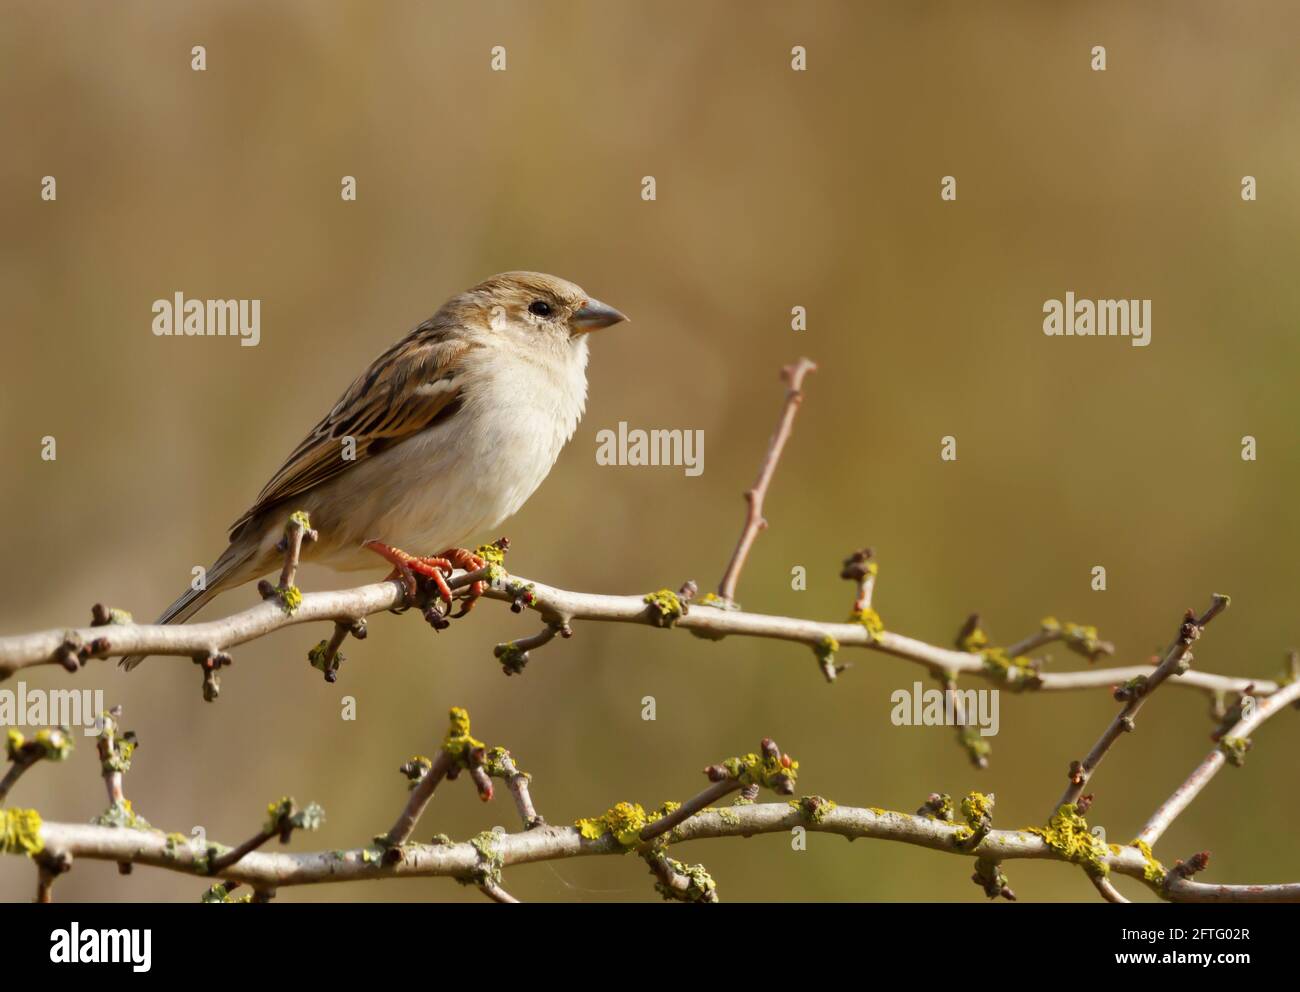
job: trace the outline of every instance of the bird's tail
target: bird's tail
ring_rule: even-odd
[[[208,570],[201,588],[190,587],[169,606],[157,620],[157,624],[182,623],[195,613],[227,585],[226,581],[252,558],[257,549],[257,543],[244,541],[231,544]],[[133,655],[122,658],[120,665],[129,672],[141,663],[148,655]]]

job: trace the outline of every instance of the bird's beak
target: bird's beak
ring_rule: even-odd
[[[581,307],[574,312],[571,323],[576,333],[584,333],[608,327],[612,325],[629,319],[622,312],[595,299],[588,299]]]

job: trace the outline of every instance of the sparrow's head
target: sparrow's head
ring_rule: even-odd
[[[472,308],[481,322],[499,331],[529,337],[544,336],[549,339],[577,340],[587,333],[628,319],[619,311],[590,296],[580,287],[563,279],[543,273],[517,271],[495,275],[469,290],[453,303]]]

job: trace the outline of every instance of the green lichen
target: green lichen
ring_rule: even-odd
[[[1149,844],[1140,839],[1136,839],[1130,844],[1141,852],[1145,863],[1143,877],[1149,883],[1162,885],[1166,878],[1167,872],[1163,865],[1155,858]]]
[[[308,656],[311,666],[327,675],[337,671],[346,660],[346,655],[340,650],[336,650],[332,659],[327,657],[328,649],[328,644],[327,640],[322,640],[309,650]]]
[[[671,627],[687,612],[687,608],[676,593],[666,587],[657,591],[645,595],[642,600],[648,604],[650,618],[655,625],[661,627]]]
[[[124,798],[113,803],[90,822],[96,825],[123,828],[148,830],[152,828],[148,821],[134,811],[131,801]]]
[[[180,858],[182,849],[191,850],[189,843],[189,838],[182,834],[175,832],[166,834],[165,840],[164,856],[170,860],[176,860]]]
[[[104,774],[128,772],[130,768],[132,756],[137,745],[136,733],[130,731],[119,734],[117,721],[111,712],[103,712],[100,718],[102,722],[99,736],[107,746],[101,752],[101,770]]]
[[[110,625],[128,625],[134,622],[132,613],[126,610],[117,608],[110,608],[108,611],[108,618],[107,623]]]
[[[1106,649],[1099,641],[1097,627],[1090,625],[1083,625],[1070,622],[1066,622],[1061,625],[1061,640],[1070,649],[1090,660],[1094,660],[1100,655],[1105,653]]]
[[[29,741],[18,730],[10,728],[6,734],[6,753],[10,761],[45,760],[60,762],[67,759],[73,748],[72,738],[66,728],[48,728],[37,731]]]
[[[735,611],[740,609],[739,604],[729,600],[713,592],[709,592],[699,599],[695,600],[693,605],[699,605],[724,610]]]
[[[1226,737],[1219,742],[1218,748],[1229,764],[1235,767],[1240,767],[1244,765],[1246,752],[1250,750],[1252,743],[1249,739],[1237,737]]]
[[[961,728],[959,732],[959,741],[966,752],[972,764],[978,768],[987,768],[992,751],[992,746],[988,738],[984,736],[976,726],[967,726]]]
[[[536,601],[535,584],[531,583],[526,584],[516,581],[512,581],[506,584],[505,590],[515,604],[521,608],[533,606]]]
[[[685,877],[689,881],[685,890],[673,887],[660,879],[656,880],[655,889],[666,900],[692,903],[717,901],[716,884],[703,865],[688,865],[664,855],[661,864],[676,876]]]
[[[522,672],[529,659],[529,653],[514,640],[496,645],[493,651],[494,656],[501,664],[504,671],[508,674],[518,674]]]
[[[531,780],[531,775],[521,770],[513,761],[511,754],[506,748],[497,746],[488,750],[484,758],[484,770],[492,777],[505,779],[520,776],[527,781]],[[513,771],[505,767],[508,760]]]
[[[207,874],[211,869],[212,861],[223,856],[232,850],[229,846],[216,842],[209,842],[202,852],[195,855],[193,865],[196,871],[201,874]]]
[[[1091,877],[1103,877],[1109,873],[1109,866],[1106,860],[1109,852],[1107,847],[1099,838],[1092,834],[1084,817],[1079,814],[1076,806],[1072,802],[1061,805],[1045,827],[1029,827],[1026,831],[1042,837],[1049,848],[1070,862],[1081,866]]]
[[[836,676],[835,655],[840,647],[839,643],[836,638],[828,634],[815,644],[813,649],[820,668],[827,681],[834,681]]]
[[[1009,888],[1007,875],[999,863],[986,858],[977,859],[972,880],[983,888],[986,895],[991,899],[1001,896],[1009,900],[1014,900],[1014,894]]]
[[[408,780],[408,789],[414,789],[432,767],[432,762],[428,757],[421,755],[414,755],[398,769]]]
[[[937,793],[932,795],[925,805],[918,812],[923,817],[944,822],[952,822],[955,818],[954,806],[950,795],[945,793]]]
[[[803,796],[796,800],[790,800],[788,804],[797,809],[814,823],[819,824],[823,823],[830,814],[838,807],[835,802],[817,795]]]
[[[738,827],[742,821],[740,815],[730,808],[713,808],[708,811],[716,813],[721,821],[731,827]]]
[[[848,618],[848,622],[859,624],[864,627],[873,638],[877,637],[883,633],[885,629],[882,618],[874,609],[867,607],[852,612]]]
[[[238,897],[232,897],[230,893],[235,883],[218,883],[204,892],[200,899],[201,903],[207,904],[224,903],[228,904],[243,903],[251,903],[253,892],[249,891]]]
[[[983,822],[991,820],[994,803],[993,797],[977,792],[970,792],[961,801],[962,815],[970,825],[975,826]]]
[[[1149,678],[1143,673],[1126,681],[1116,688],[1113,693],[1114,698],[1120,701],[1132,700],[1145,694]]]
[[[988,646],[989,640],[983,629],[976,625],[970,631],[963,634],[957,641],[958,649],[970,653],[980,653]]]
[[[34,809],[0,809],[0,854],[21,853],[32,856],[40,853],[44,847],[41,831],[42,820],[39,813]]]
[[[473,871],[474,880],[479,883],[488,882],[499,885],[501,881],[501,872],[504,866],[504,856],[498,847],[499,834],[491,830],[480,833],[468,841],[480,855],[480,860]]]
[[[784,788],[787,782],[792,787],[797,778],[799,763],[784,754],[760,754],[750,753],[743,756],[730,758],[721,763],[730,778],[738,780],[742,787],[759,786],[775,790]]]
[[[267,805],[267,819],[263,827],[264,832],[270,834],[278,834],[297,829],[316,830],[324,823],[324,811],[316,802],[299,809],[292,797],[284,797]]]
[[[1028,656],[1009,657],[1003,648],[995,647],[981,652],[984,671],[995,681],[1014,689],[1037,686],[1038,682],[1038,663]]]

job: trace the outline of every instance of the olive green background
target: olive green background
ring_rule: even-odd
[[[1002,644],[1023,637],[1046,614],[1095,623],[1129,664],[1168,644],[1184,609],[1228,592],[1234,603],[1198,646],[1196,666],[1272,678],[1297,639],[1300,457],[1295,446],[1300,154],[1300,11],[1281,3],[609,3],[445,1],[437,3],[4,3],[0,44],[0,297],[4,302],[0,400],[0,632],[83,623],[97,600],[153,617],[222,546],[226,526],[363,365],[454,293],[501,269],[536,268],[571,278],[634,319],[593,339],[589,413],[543,488],[507,526],[515,572],[565,587],[625,594],[720,576],[780,402],[779,366],[804,353],[818,362],[739,595],[748,609],[841,620],[852,590],[835,576],[846,552],[871,543],[882,562],[876,601],[888,628],[945,644],[973,609]],[[1078,758],[1117,710],[1106,692],[1004,696],[991,769],[974,771],[947,729],[893,727],[888,694],[924,676],[915,665],[865,652],[829,687],[804,647],[592,623],[538,652],[524,676],[505,679],[490,654],[495,642],[533,632],[539,622],[490,603],[437,637],[416,617],[378,616],[331,687],[304,660],[325,627],[289,629],[238,651],[218,704],[205,704],[191,663],[158,657],[128,677],[109,664],[27,673],[28,687],[102,687],[142,739],[126,792],[154,825],[237,843],[281,794],[323,803],[328,823],[294,849],[355,846],[388,826],[406,799],[398,764],[437,745],[449,705],[470,707],[476,735],[514,750],[551,822],[598,813],[616,801],[682,799],[704,784],[700,768],[772,737],[801,762],[799,792],[911,811],[931,792],[995,791],[1000,825],[1041,823]],[[983,900],[965,860],[899,845],[812,835],[800,854],[785,836],[686,844],[678,856],[709,865],[726,900]],[[1298,722],[1290,711],[1261,730],[1245,768],[1224,771],[1156,848],[1166,862],[1211,848],[1210,879],[1240,883],[1294,880]],[[1205,698],[1164,689],[1096,775],[1094,821],[1125,842],[1211,746]],[[506,885],[524,900],[625,901],[657,898],[639,860],[606,858],[510,869]],[[152,336],[150,303],[174,294],[262,299],[262,344]],[[1041,304],[1066,293],[1153,300],[1153,343],[1044,337]],[[597,467],[595,432],[623,420],[635,427],[704,429],[706,470]],[[51,818],[86,821],[105,804],[91,740],[67,764],[30,771],[10,798]],[[82,863],[57,886],[60,899],[197,899],[203,882],[162,872]],[[508,800],[483,807],[463,780],[441,788],[416,836],[516,826]],[[481,899],[447,879],[286,890],[280,899]],[[1008,865],[1022,900],[1095,899],[1083,872],[1056,863]],[[31,898],[31,865],[0,859],[0,898]],[[252,605],[249,587],[222,596],[204,617]],[[353,581],[308,568],[306,590]],[[489,50],[506,45],[509,71],[489,72]],[[341,176],[358,177],[359,201],[340,201]],[[1241,201],[1241,176],[1258,177],[1259,202]],[[940,437],[958,438],[958,461],[939,461]],[[959,200],[940,202],[943,175],[957,176]],[[808,72],[789,69],[794,44],[808,47]],[[1091,46],[1107,46],[1108,70],[1089,70]],[[789,330],[793,305],[808,307],[808,331]],[[58,202],[40,201],[43,175],[58,178]],[[1095,564],[1108,568],[1108,591],[1089,590]],[[42,436],[57,437],[57,462],[40,460]],[[189,69],[195,44],[207,46],[207,72]],[[1258,461],[1240,459],[1244,434],[1258,438]],[[644,175],[657,177],[657,202],[639,198]],[[808,568],[808,590],[791,591],[793,566]],[[357,698],[358,720],[339,719],[344,695]],[[1050,671],[1085,664],[1058,649]],[[644,696],[657,699],[657,721],[640,719]]]

